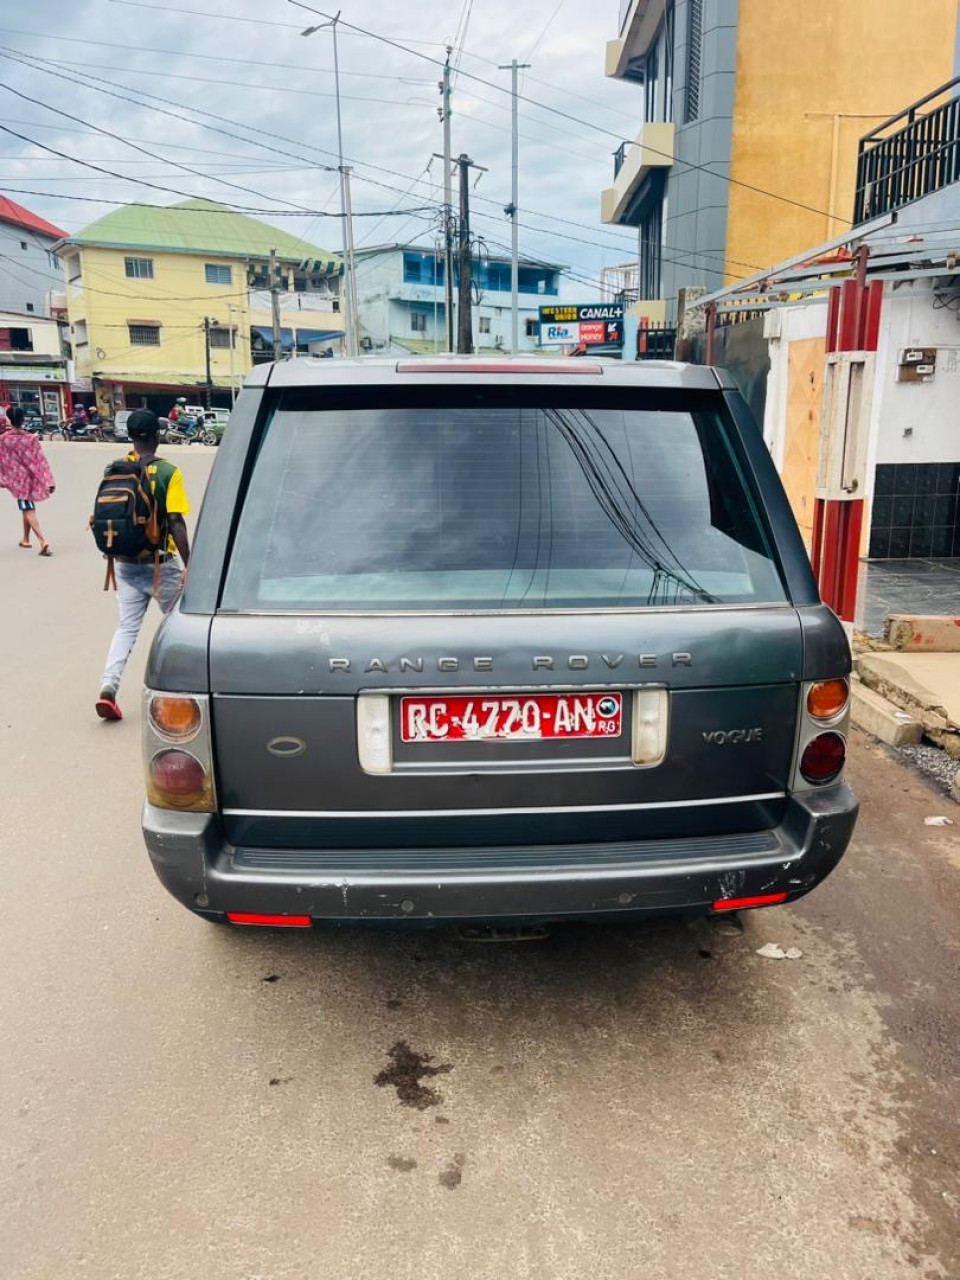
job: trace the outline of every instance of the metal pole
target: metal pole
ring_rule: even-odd
[[[451,152],[451,74],[450,59],[452,48],[447,46],[443,75],[443,147],[444,193],[445,283],[445,300],[447,343],[447,350],[452,353],[455,349],[453,270],[452,159]]]
[[[344,306],[345,346],[347,356],[357,356],[359,352],[356,329],[357,320],[353,249],[352,212],[350,205],[349,186],[349,172],[344,165],[337,29],[340,15],[339,11],[330,24],[333,34],[333,44],[338,152],[338,164],[340,175],[341,216],[343,224],[344,258]]]
[[[351,167],[345,166],[342,171],[345,206],[346,255],[349,266],[345,286],[348,303],[347,328],[347,338],[346,343],[348,356],[359,356],[358,325],[358,300],[356,286],[356,274],[354,268],[354,248],[350,183]]]
[[[514,58],[509,66],[511,71],[512,93],[512,177],[511,202],[506,211],[511,215],[511,353],[517,354],[519,347],[519,312],[518,308],[519,280],[518,211],[518,172],[519,150],[518,119],[518,70],[527,68],[531,64],[520,64]],[[501,65],[500,69],[507,70],[507,65]]]
[[[276,250],[271,248],[269,264],[273,338],[273,355],[274,361],[280,361],[282,354],[281,321],[279,295],[279,283],[277,277],[277,265]]]
[[[460,182],[458,263],[459,267],[458,310],[458,331],[457,352],[463,354],[471,354],[473,350],[472,319],[472,268],[469,214],[469,170],[471,162],[467,154],[461,154],[458,159]]]

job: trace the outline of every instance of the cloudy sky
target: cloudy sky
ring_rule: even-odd
[[[3,63],[0,121],[0,190],[73,232],[115,207],[105,201],[172,203],[184,192],[239,206],[300,211],[266,218],[319,246],[339,248],[339,219],[301,212],[338,213],[336,153],[332,42],[328,31],[301,37],[303,27],[324,21],[285,0],[5,0],[0,9],[0,53]],[[405,48],[341,28],[340,59],[345,154],[355,170],[353,205],[358,214],[418,209],[402,216],[357,217],[357,244],[413,238],[433,242],[441,191],[441,165],[430,156],[442,146],[437,86],[445,43],[455,43],[460,65],[454,91],[453,153],[465,152],[486,169],[472,193],[475,230],[494,252],[509,244],[509,224],[502,211],[510,196],[510,76],[497,66],[514,58],[533,64],[523,80],[520,131],[521,252],[569,266],[571,292],[594,296],[600,267],[635,256],[635,237],[599,223],[600,189],[612,182],[612,151],[638,128],[636,89],[602,77],[604,42],[616,35],[618,0],[422,0],[416,5],[389,0],[342,0],[342,19]],[[304,0],[325,11],[325,0]]]

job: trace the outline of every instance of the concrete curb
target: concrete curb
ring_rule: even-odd
[[[851,692],[851,717],[854,725],[893,747],[919,743],[923,735],[923,727],[920,722],[875,691],[855,680]]]
[[[960,617],[945,615],[901,615],[893,614],[886,617],[884,627],[884,642],[894,650],[904,652],[960,652]]]

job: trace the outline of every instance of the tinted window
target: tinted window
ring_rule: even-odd
[[[502,393],[455,406],[336,408],[281,406],[269,420],[241,513],[222,604],[229,609],[369,610],[634,607],[696,603],[783,601],[784,592],[721,418],[709,410],[610,408],[611,399],[593,407],[513,403]]]

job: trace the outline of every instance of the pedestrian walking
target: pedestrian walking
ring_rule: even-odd
[[[31,548],[31,535],[35,535],[39,544],[39,554],[45,558],[51,555],[51,549],[41,530],[36,508],[38,502],[45,501],[55,490],[54,478],[38,438],[22,428],[26,413],[20,405],[14,405],[6,412],[9,426],[0,433],[0,487],[6,488],[16,500],[22,517],[22,537],[18,545],[25,550]]]
[[[143,502],[146,489],[153,508],[149,520],[138,518],[124,528],[121,519],[105,521],[109,526],[104,547],[109,560],[108,582],[113,568],[120,621],[108,653],[95,706],[98,717],[113,722],[123,718],[117,699],[121,679],[151,599],[155,597],[163,614],[171,611],[180,593],[189,557],[189,544],[185,518],[190,509],[181,471],[176,465],[157,456],[159,441],[159,420],[151,410],[136,410],[128,418],[127,429],[133,445],[130,455],[107,468],[101,490],[112,485],[117,493],[125,484],[132,501]],[[118,538],[137,538],[144,548],[134,555],[110,554],[115,532]],[[145,531],[155,521],[159,531],[154,544]],[[113,511],[120,511],[122,503],[114,497]]]

